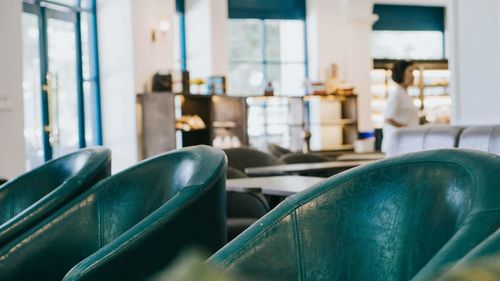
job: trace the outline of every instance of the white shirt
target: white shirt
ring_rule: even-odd
[[[406,90],[399,85],[396,90],[390,93],[389,94],[387,104],[384,113],[384,120],[392,119],[406,127],[411,127],[419,125],[419,121],[418,110],[414,105],[412,97],[409,96]],[[398,128],[387,123],[384,123],[383,134],[382,151],[387,152],[391,146],[393,134]]]

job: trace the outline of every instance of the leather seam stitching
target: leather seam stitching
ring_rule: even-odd
[[[103,236],[102,219],[101,204],[101,200],[98,200],[97,202],[98,220],[98,238],[99,248],[100,250],[103,246]]]
[[[301,280],[305,280],[304,271],[305,269],[303,263],[302,257],[301,240],[300,233],[298,229],[298,219],[297,210],[296,208],[292,214],[292,227],[296,251],[296,257],[298,265],[299,277],[299,281]]]

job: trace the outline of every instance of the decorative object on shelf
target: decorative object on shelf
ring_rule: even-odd
[[[206,126],[204,122],[199,115],[183,115],[177,120],[176,124],[176,128],[180,130],[187,131],[197,130],[206,129]]]
[[[152,79],[152,91],[155,92],[172,92],[172,86],[173,82],[172,79],[172,75],[169,73],[165,74],[157,72],[158,73],[155,73]]]
[[[207,89],[209,94],[218,95],[225,95],[226,93],[226,77],[224,76],[210,76],[207,80]]]
[[[160,20],[157,26],[151,30],[151,42],[153,43],[157,43],[157,42],[160,38],[164,38],[170,29],[171,28],[170,23],[168,20],[164,19],[162,20]]]
[[[190,84],[196,85],[197,87],[197,93],[195,94],[202,94],[202,90],[201,88],[203,84],[204,86],[205,82],[203,79],[199,78],[196,78],[192,80],[191,79]]]
[[[264,90],[264,96],[274,96],[274,88],[272,82],[268,82]]]

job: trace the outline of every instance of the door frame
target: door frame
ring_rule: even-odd
[[[91,66],[95,82],[95,93],[92,93],[91,101],[95,103],[92,119],[95,123],[93,132],[95,137],[95,144],[102,145],[102,131],[100,101],[100,87],[97,52],[97,28],[95,0],[91,9],[83,9],[79,7],[75,7],[42,0],[31,3],[23,2],[23,12],[35,15],[38,19],[39,40],[40,72],[42,115],[42,132],[44,156],[45,161],[53,159],[53,148],[50,139],[50,123],[49,110],[48,87],[47,75],[49,72],[48,44],[47,23],[49,18],[61,20],[73,23],[75,27],[76,69],[77,119],[79,147],[82,148],[87,146],[85,134],[85,104],[83,84],[84,84],[82,55],[81,24],[81,20],[82,12],[88,12],[92,14],[93,20],[89,29],[91,40],[90,44]]]

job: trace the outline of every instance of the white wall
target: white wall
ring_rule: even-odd
[[[150,79],[157,70],[168,70],[173,68],[173,35],[170,31],[165,38],[159,38],[155,44],[151,40],[151,30],[158,25],[160,19],[168,19],[172,25],[173,15],[175,11],[174,0],[98,0],[99,49],[101,78],[101,90],[104,146],[111,148],[113,152],[113,172],[119,171],[137,162],[137,133],[135,103],[135,95],[150,86]]]
[[[450,25],[453,29],[451,33],[451,59],[453,106],[453,124],[500,124],[500,41],[500,2],[496,0],[469,1],[465,0],[450,0]]]
[[[0,1],[0,64],[2,68],[0,72],[0,166],[0,175],[9,178],[15,177],[25,171],[25,158],[23,126],[22,69],[22,45],[21,24],[22,6],[21,1]]]
[[[212,75],[227,75],[229,60],[228,54],[227,27],[228,12],[227,1],[217,0],[185,0],[186,20],[186,34],[187,56],[187,64],[191,79],[196,78],[200,78],[204,79]]]

